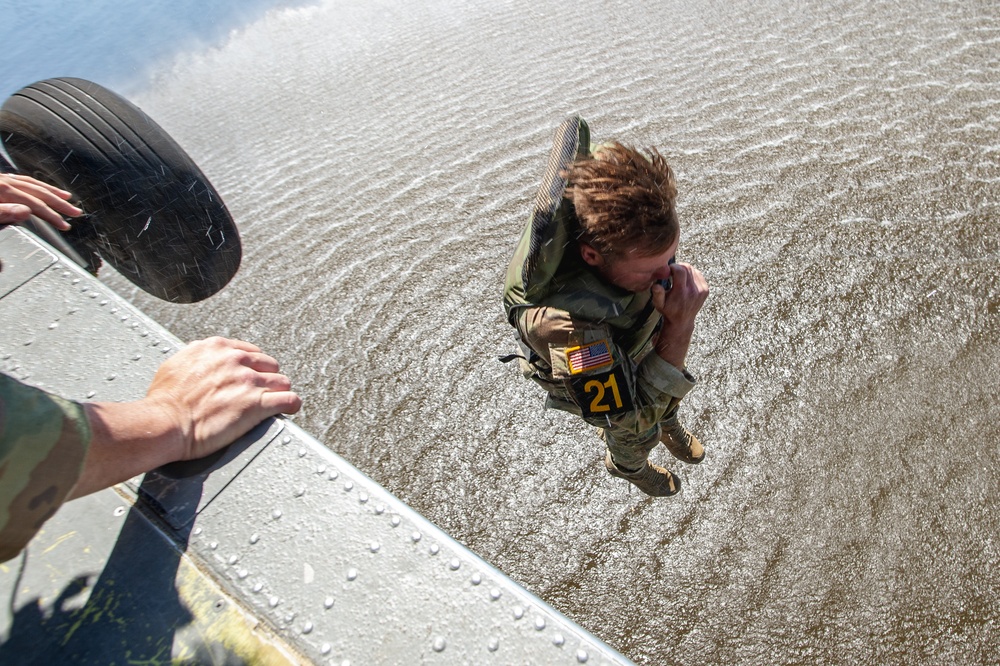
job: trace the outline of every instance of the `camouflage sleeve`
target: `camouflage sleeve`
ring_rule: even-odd
[[[82,406],[21,383],[0,373],[0,563],[18,554],[62,504],[79,478],[90,441],[90,429]]]
[[[662,359],[654,352],[648,352],[637,364],[623,349],[616,345],[607,326],[575,318],[563,310],[548,307],[524,308],[517,321],[523,339],[538,357],[533,364],[523,364],[524,373],[549,391],[551,405],[579,415],[595,426],[621,428],[639,435],[649,431],[667,415],[694,386],[696,380],[685,370],[676,368]]]

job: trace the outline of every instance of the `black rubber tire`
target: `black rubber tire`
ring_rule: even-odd
[[[221,197],[181,147],[145,113],[122,97],[97,84],[76,78],[58,78],[33,83],[11,96],[0,110],[0,138],[17,171],[74,192],[76,202],[88,215],[72,221],[79,240],[93,247],[108,263],[143,290],[170,302],[187,303],[203,300],[220,290],[235,274],[241,261],[241,245],[237,229]]]

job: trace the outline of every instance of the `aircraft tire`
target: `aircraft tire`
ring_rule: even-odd
[[[240,265],[241,245],[238,231],[223,201],[196,164],[168,134],[135,105],[98,84],[75,78],[55,78],[33,83],[11,96],[0,110],[0,140],[18,172],[50,183],[74,193],[74,201],[87,215],[72,221],[74,229],[67,237],[84,256],[94,251],[137,286],[164,300],[181,303],[197,302],[215,293],[227,284]]]

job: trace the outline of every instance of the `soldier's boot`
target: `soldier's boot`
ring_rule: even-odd
[[[616,466],[612,459],[610,450],[606,454],[605,464],[609,473],[613,476],[627,480],[648,495],[656,497],[670,496],[680,492],[680,479],[661,467],[656,466],[646,461],[640,469],[634,472],[624,470]]]
[[[705,450],[701,442],[682,425],[676,415],[661,423],[661,435],[660,440],[674,457],[689,464],[699,464],[705,457]]]

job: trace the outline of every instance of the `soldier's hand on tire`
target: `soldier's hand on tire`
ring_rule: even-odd
[[[47,222],[57,229],[63,231],[69,230],[70,226],[62,217],[75,217],[81,215],[83,211],[70,203],[71,193],[28,176],[0,173],[0,224],[22,223],[33,215]]]

